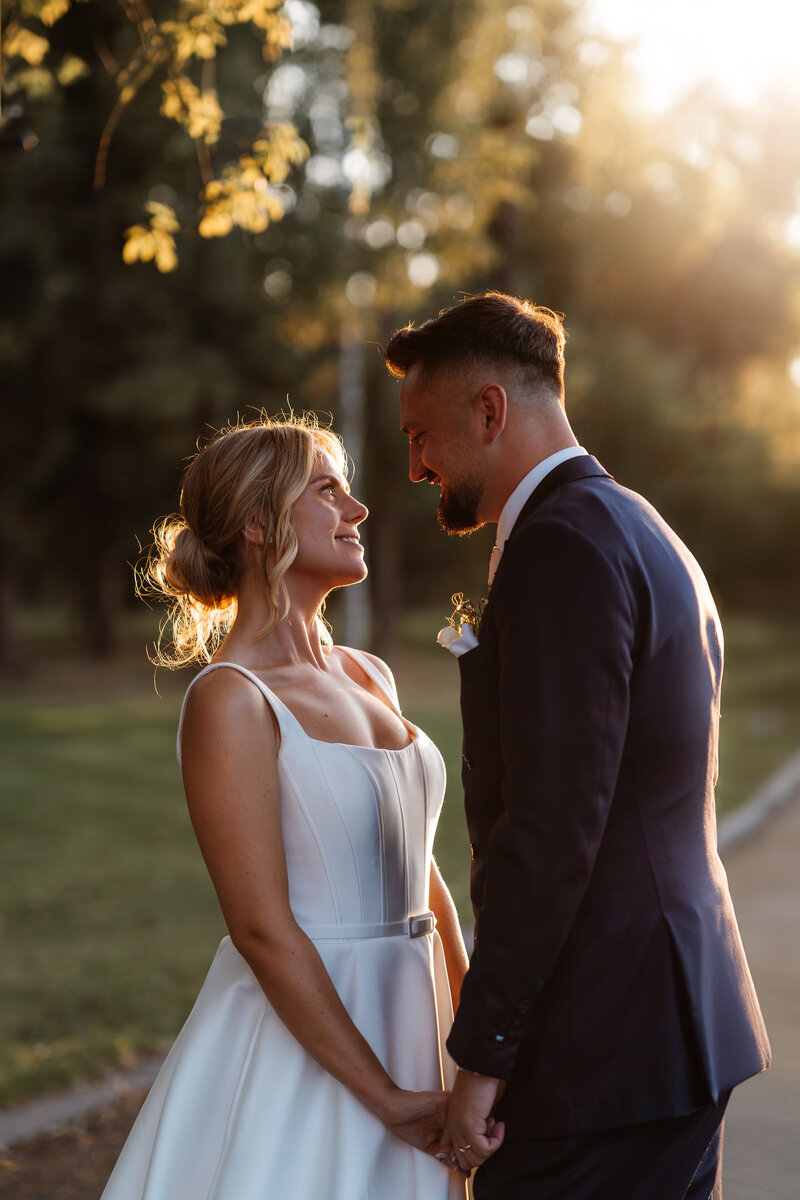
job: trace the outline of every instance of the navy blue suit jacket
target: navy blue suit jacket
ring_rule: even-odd
[[[715,792],[723,636],[706,579],[691,554],[645,499],[619,486],[590,455],[558,465],[530,497],[507,541],[480,629],[480,645],[460,658],[465,801],[473,859],[471,885],[477,939],[448,1046],[458,1065],[509,1081],[498,1115],[507,1120],[507,1137],[550,1137],[593,1131],[687,1113],[769,1064],[769,1046],[716,847]]]

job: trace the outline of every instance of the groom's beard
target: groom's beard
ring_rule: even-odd
[[[483,489],[476,481],[465,481],[454,487],[441,486],[441,493],[437,513],[439,523],[442,529],[451,534],[464,535],[475,531],[484,524],[477,516]]]

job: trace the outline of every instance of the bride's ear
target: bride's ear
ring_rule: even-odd
[[[266,522],[263,513],[253,513],[243,529],[243,535],[246,542],[253,545],[264,546],[266,539]]]

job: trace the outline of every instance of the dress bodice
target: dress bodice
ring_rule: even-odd
[[[437,748],[420,728],[412,726],[413,740],[398,751],[322,741],[310,737],[280,698],[256,674],[237,664],[220,662],[207,667],[194,679],[223,666],[237,670],[257,686],[275,714],[280,730],[278,769],[281,788],[281,818],[292,912],[302,927],[379,924],[400,921],[428,910],[428,885],[433,839],[444,793],[445,767]],[[349,649],[349,653],[381,689],[399,715],[399,708],[386,680],[365,655]]]
[[[247,960],[228,937],[223,937],[195,1004],[153,1085],[104,1192],[103,1200],[247,1200],[256,1196],[303,1200],[465,1200],[465,1183],[433,1158],[400,1140],[338,1078],[326,1071],[282,1021]],[[214,663],[198,675],[227,666],[247,677],[270,705],[279,726],[278,768],[282,827],[293,915],[308,935],[349,1018],[398,1087],[418,1092],[452,1087],[456,1070],[443,1045],[453,1019],[444,947],[427,910],[431,847],[445,782],[444,764],[434,745],[419,728],[404,749],[388,750],[325,742],[309,737],[285,704],[254,673],[234,663]],[[367,656],[349,651],[397,710],[396,696]]]

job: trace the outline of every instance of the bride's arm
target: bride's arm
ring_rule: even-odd
[[[348,1088],[391,1130],[418,1148],[434,1151],[446,1116],[446,1092],[408,1092],[397,1087],[350,1018],[313,943],[297,925],[290,908],[287,870],[281,828],[277,761],[278,739],[270,708],[255,687],[230,671],[216,671],[197,682],[187,698],[182,737],[182,764],[185,790],[192,823],[234,945],[246,960],[273,1008],[294,1037],[321,1066]]]
[[[462,982],[469,964],[457,912],[451,896],[435,861],[431,859],[429,900],[436,919],[438,931],[442,940],[454,1012],[457,1010]]]

